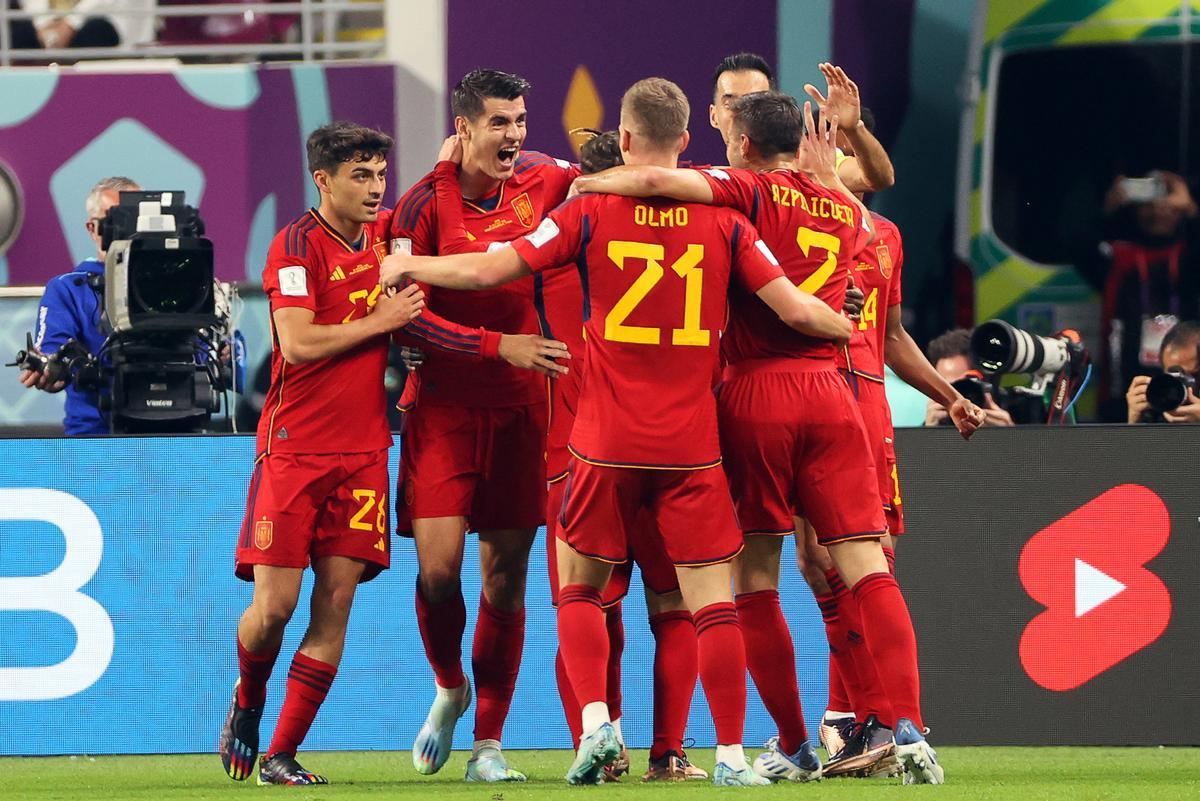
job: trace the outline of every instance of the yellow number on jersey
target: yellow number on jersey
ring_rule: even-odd
[[[351,310],[341,322],[348,323],[354,319],[359,310],[359,301],[364,300],[367,313],[376,305],[382,287],[378,284],[370,290],[365,289],[359,290],[349,293],[348,300],[352,306]]]
[[[661,331],[657,328],[627,325],[625,321],[666,273],[661,263],[665,256],[664,247],[657,244],[623,241],[611,241],[608,247],[608,257],[619,269],[624,270],[626,259],[645,260],[645,269],[612,308],[605,319],[604,336],[608,341],[656,345],[661,342]],[[703,276],[702,262],[704,250],[702,245],[692,244],[669,268],[685,281],[684,327],[672,329],[672,344],[684,346],[708,346],[710,342],[710,330],[700,328],[702,306]]]
[[[860,313],[859,330],[863,331],[877,326],[877,319],[878,287],[875,287],[867,297]]]
[[[387,518],[386,492],[377,497],[377,492],[372,489],[354,489],[351,491],[354,499],[362,504],[359,510],[354,514],[349,522],[349,528],[356,530],[382,533],[386,530]],[[377,507],[377,514],[374,524],[366,519],[373,507]]]
[[[795,238],[805,258],[809,257],[810,249],[814,246],[825,250],[827,255],[821,265],[806,279],[798,287],[801,291],[814,295],[828,280],[836,270],[837,260],[841,245],[841,241],[834,235],[804,227],[799,227]]]

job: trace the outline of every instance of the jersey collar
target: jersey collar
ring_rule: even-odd
[[[362,237],[355,243],[351,243],[344,237],[331,225],[325,220],[316,208],[310,208],[309,212],[325,231],[330,236],[340,245],[349,252],[358,252],[362,250],[366,241],[366,232],[365,225]]]

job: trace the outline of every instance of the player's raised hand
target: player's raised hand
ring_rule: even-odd
[[[804,87],[805,91],[818,105],[822,116],[838,116],[844,127],[851,128],[857,126],[861,118],[861,100],[857,86],[841,68],[826,62],[818,66],[827,83],[827,96],[822,94],[814,85],[808,83]]]
[[[571,358],[565,343],[559,341],[546,339],[536,335],[518,335],[502,334],[499,346],[499,354],[501,358],[513,365],[525,369],[530,369],[551,376],[565,374],[569,371],[565,365],[559,364],[557,360],[567,360]]]
[[[456,164],[461,164],[463,155],[463,151],[462,142],[459,136],[456,134],[445,139],[439,151],[437,161],[450,161]]]
[[[372,315],[384,315],[380,321],[383,325],[385,330],[390,331],[403,327],[420,315],[425,306],[425,297],[423,292],[417,284],[411,284],[402,290],[396,291],[382,290],[375,306],[372,310]]]
[[[805,165],[822,184],[828,187],[836,187],[840,185],[836,170],[836,135],[840,118],[823,115],[819,124],[814,121],[811,102],[806,101],[803,110],[805,129],[801,144],[801,158]]]
[[[984,424],[986,417],[984,410],[966,398],[960,397],[950,407],[948,411],[951,420],[963,438],[967,439]]]

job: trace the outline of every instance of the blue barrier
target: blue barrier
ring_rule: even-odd
[[[233,554],[254,454],[252,437],[198,437],[6,440],[0,448],[0,754],[212,752],[236,674],[234,624],[250,598],[251,586],[233,578]],[[412,606],[417,563],[410,541],[394,541],[393,568],[359,589],[340,674],[304,746],[309,749],[408,749],[432,696],[432,675],[424,658]],[[546,588],[544,542],[540,536],[531,561],[524,663],[504,738],[508,747],[557,748],[570,746],[554,683],[555,623]],[[647,746],[651,738],[651,671],[653,644],[636,580],[626,607],[627,643],[624,659],[624,729],[631,745]],[[819,613],[795,570],[786,569],[782,593],[792,622],[808,717],[819,716],[825,700],[825,646]],[[272,727],[282,698],[287,664],[308,622],[303,603],[289,629],[269,693],[263,735]],[[480,581],[475,548],[469,546],[463,574],[470,619],[466,636],[468,658]],[[752,687],[745,742],[755,744],[775,732]],[[701,691],[697,690],[688,734],[704,747],[715,739]],[[471,747],[470,714],[457,733],[455,748]],[[392,449],[391,469],[395,476],[399,449]],[[794,565],[790,543],[784,565]]]

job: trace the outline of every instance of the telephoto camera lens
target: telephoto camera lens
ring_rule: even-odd
[[[1172,412],[1185,402],[1189,388],[1195,389],[1196,379],[1179,367],[1173,367],[1164,373],[1154,376],[1150,381],[1147,387],[1147,402],[1152,410],[1159,413]]]
[[[992,374],[1017,373],[1056,373],[1070,362],[1070,355],[1065,338],[1048,338],[1029,333],[1002,320],[995,319],[980,324],[971,335],[970,348],[972,360],[985,372]]]

